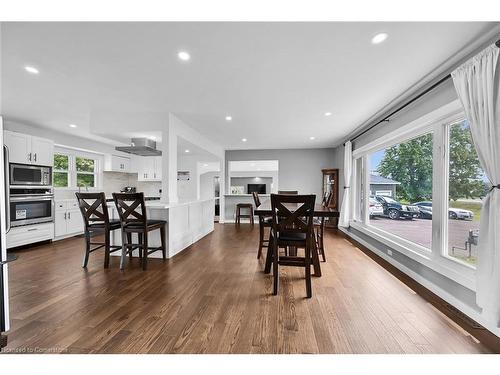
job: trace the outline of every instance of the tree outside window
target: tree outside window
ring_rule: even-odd
[[[79,187],[96,187],[95,170],[95,164],[96,164],[94,159],[80,157],[76,157],[76,185]]]
[[[54,164],[53,179],[53,183],[54,187],[69,187],[69,156],[62,154],[54,154]]]

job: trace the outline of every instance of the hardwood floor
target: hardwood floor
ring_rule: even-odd
[[[303,270],[290,267],[281,267],[279,296],[272,296],[272,276],[263,274],[264,259],[257,260],[258,226],[216,225],[215,231],[176,257],[167,261],[151,259],[148,271],[142,271],[137,258],[121,272],[119,268],[119,257],[112,257],[110,269],[103,269],[103,252],[92,253],[87,270],[81,268],[85,240],[75,238],[17,251],[19,259],[10,266],[11,307],[12,329],[9,334],[8,351],[32,352],[101,353],[484,353],[490,350],[369,257],[346,240],[329,232],[324,233],[328,263],[321,263],[323,274],[322,278],[313,278],[313,299],[306,299]]]

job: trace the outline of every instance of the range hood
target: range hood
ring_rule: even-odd
[[[141,156],[158,156],[163,155],[161,151],[156,149],[156,142],[150,139],[146,138],[132,138],[130,146],[119,146],[115,147],[116,150],[124,152]]]

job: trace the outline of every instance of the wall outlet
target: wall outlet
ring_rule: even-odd
[[[392,250],[388,249],[387,252],[388,255],[392,257],[393,253],[392,254]]]

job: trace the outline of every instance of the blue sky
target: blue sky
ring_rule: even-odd
[[[380,150],[371,154],[370,155],[370,161],[369,159],[370,167],[370,171],[376,171],[379,165],[385,154],[385,149],[381,150]]]

